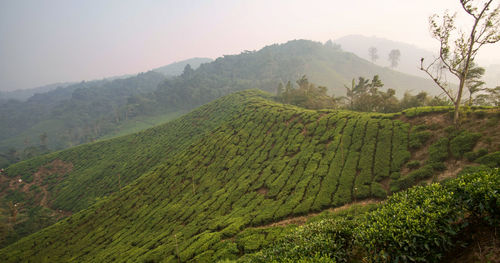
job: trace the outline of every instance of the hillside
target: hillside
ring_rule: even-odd
[[[168,120],[185,112],[230,93],[252,88],[256,88],[275,93],[280,82],[293,81],[306,74],[312,82],[328,87],[330,91],[338,96],[346,94],[344,85],[351,83],[352,78],[363,76],[369,78],[378,73],[384,84],[384,88],[394,88],[397,96],[402,96],[405,90],[437,92],[430,81],[415,77],[377,66],[352,54],[343,51],[331,43],[325,44],[304,40],[294,40],[281,45],[275,44],[253,52],[246,51],[238,55],[227,55],[207,64],[208,59],[198,58],[171,64],[152,71],[121,79],[109,79],[73,84],[44,93],[34,95],[25,102],[9,101],[0,104],[0,134],[0,162],[2,166],[48,152],[66,148],[115,134],[125,134],[133,124],[138,123],[140,127],[147,128]],[[182,72],[181,76],[166,79],[164,75],[158,72],[169,74],[178,74]],[[182,71],[189,61],[194,65]]]
[[[54,84],[30,90],[23,90],[4,93],[0,93],[0,146],[0,159],[5,158],[13,162],[31,157],[42,153],[66,148],[86,142],[90,142],[105,136],[109,137],[118,134],[125,134],[154,126],[163,123],[184,112],[175,110],[168,112],[160,111],[153,105],[148,105],[137,107],[138,102],[143,102],[142,95],[154,92],[159,84],[165,79],[182,73],[183,68],[189,63],[193,63],[192,67],[197,68],[199,64],[210,61],[210,59],[194,58],[174,63],[141,74],[111,77],[101,80],[83,81],[79,83],[68,83]],[[7,162],[0,161],[0,167],[5,167]],[[147,99],[144,104],[151,103]]]
[[[410,44],[390,40],[373,36],[369,37],[360,35],[348,35],[335,40],[333,42],[341,45],[342,49],[351,52],[364,59],[371,61],[368,50],[371,46],[377,48],[377,53],[379,57],[374,63],[383,67],[390,67],[390,63],[388,59],[388,55],[391,50],[396,49],[400,50],[401,54],[399,64],[395,69],[395,70],[424,78],[429,77],[420,70],[420,60],[423,56],[426,60],[430,60],[435,56],[431,51],[420,48]]]
[[[374,36],[370,37],[359,35],[348,35],[335,40],[334,43],[339,44],[343,50],[351,52],[364,59],[371,61],[368,50],[371,47],[376,47],[379,58],[375,62],[375,64],[384,67],[390,67],[390,63],[388,59],[388,55],[391,50],[396,49],[400,50],[401,54],[399,64],[394,70],[424,78],[429,78],[426,74],[420,70],[420,59],[425,58],[428,62],[436,56],[433,52],[413,45]],[[492,88],[500,85],[500,66],[495,64],[491,65],[478,60],[479,66],[480,66],[486,69],[484,79],[487,87]],[[448,79],[456,83],[459,81],[450,75]]]
[[[194,69],[198,68],[201,64],[206,63],[213,61],[213,59],[209,58],[192,58],[190,59],[184,60],[179,62],[175,62],[168,65],[153,69],[152,71],[158,72],[168,77],[176,76],[181,75],[186,65],[188,64]]]
[[[397,96],[402,96],[406,90],[416,91],[426,91],[432,94],[437,94],[438,92],[431,81],[402,73],[378,66],[358,57],[354,54],[342,51],[339,47],[330,43],[324,44],[306,40],[294,40],[283,44],[270,45],[257,51],[246,51],[238,55],[227,55],[217,59],[211,63],[202,64],[197,70],[189,70],[179,77],[168,80],[161,84],[154,95],[154,99],[167,107],[176,108],[203,104],[214,99],[233,92],[250,88],[258,88],[275,94],[279,82],[295,81],[305,74],[313,82],[327,87],[331,93],[337,96],[345,95],[344,85],[350,84],[352,79],[362,76],[368,78],[378,74],[384,84],[384,88],[392,88],[396,90]]]
[[[174,120],[166,124],[134,134],[100,142],[78,146],[70,149],[41,156],[12,165],[0,176],[0,197],[2,208],[9,209],[6,205],[9,201],[19,204],[18,211],[20,220],[26,220],[16,225],[15,232],[8,235],[6,243],[11,242],[21,237],[53,223],[54,220],[78,211],[94,203],[102,197],[118,190],[144,173],[188,146],[203,134],[228,119],[242,102],[235,97],[231,101],[224,99],[214,103],[209,108],[203,107],[180,119]]]
[[[235,257],[261,248],[262,234],[272,240],[281,229],[264,230],[259,233],[252,232],[252,228],[288,218],[307,214],[369,198],[382,199],[387,195],[426,180],[436,180],[456,174],[456,165],[464,161],[464,154],[476,156],[500,150],[498,113],[494,110],[472,111],[463,128],[472,128],[471,132],[448,130],[447,108],[442,108],[437,118],[424,118],[428,109],[411,110],[401,114],[384,115],[328,110],[312,111],[274,102],[264,93],[253,90],[233,94],[206,105],[171,123],[133,135],[82,146],[21,163],[9,168],[3,184],[3,192],[24,188],[15,183],[21,175],[24,181],[46,182],[40,167],[50,170],[58,161],[72,167],[68,175],[52,176],[51,186],[41,183],[42,196],[34,194],[34,203],[49,200],[45,203],[53,209],[79,211],[68,218],[0,250],[0,259],[4,262],[34,261],[83,262],[147,261],[151,262],[206,261]],[[95,197],[102,197],[96,204]]]

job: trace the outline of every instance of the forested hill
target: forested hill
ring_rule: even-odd
[[[289,81],[293,82],[306,74],[312,82],[327,87],[332,94],[345,95],[344,85],[350,84],[352,79],[360,77],[370,78],[375,75],[379,75],[386,88],[394,88],[397,96],[402,96],[404,91],[409,90],[416,92],[423,90],[434,91],[433,84],[429,81],[377,66],[350,53],[345,52],[330,42],[325,44],[304,40],[294,40],[284,44],[267,46],[258,51],[246,51],[238,55],[230,55],[224,56],[210,63],[203,63],[209,59],[197,58],[177,63],[124,79],[94,81],[75,84],[45,93],[35,95],[25,102],[14,101],[0,102],[0,166],[47,152],[72,146],[117,134],[126,134],[128,130],[136,131],[170,119],[196,107],[228,94],[245,89],[256,88],[275,93],[279,83]],[[181,67],[191,61],[193,66],[185,67],[181,76],[166,79],[158,72],[179,73]]]
[[[135,75],[112,77],[100,80],[84,81],[77,83],[54,84],[30,90],[0,93],[0,167],[4,167],[9,163],[32,157],[46,152],[61,149],[102,138],[125,134],[144,129],[169,120],[180,115],[180,111],[170,112],[161,111],[157,105],[152,105],[150,100],[144,100],[146,94],[151,93],[157,89],[159,83],[169,77],[181,74],[187,64],[192,63],[192,67],[196,68],[202,63],[212,61],[206,58],[193,58],[164,66],[145,73]],[[139,102],[144,102],[138,107]]]
[[[448,129],[447,108],[436,108],[445,112],[428,119],[420,118],[419,114],[432,113],[434,109],[414,109],[402,114],[376,114],[329,110],[308,110],[272,101],[270,95],[257,90],[250,90],[223,97],[163,126],[132,135],[78,147],[44,156],[11,166],[2,179],[5,198],[21,198],[18,203],[39,205],[46,209],[65,209],[76,213],[68,218],[0,250],[0,261],[7,262],[33,261],[38,262],[116,262],[123,261],[146,262],[212,262],[256,251],[265,240],[272,240],[276,233],[272,231],[255,233],[255,227],[368,198],[383,199],[386,195],[441,176],[449,176],[466,155],[471,160],[500,149],[498,111],[494,109],[472,112],[463,127],[470,127],[473,131]],[[477,151],[476,144],[484,149]]]
[[[0,148],[2,152],[10,148],[14,148],[18,155],[25,154],[29,156],[29,152],[23,153],[23,147],[25,151],[32,148],[59,149],[90,141],[109,131],[121,120],[132,117],[134,113],[129,111],[126,104],[136,95],[154,91],[159,83],[166,78],[161,74],[154,72],[147,72],[129,78],[110,81],[99,81],[83,82],[54,90],[44,93],[36,94],[25,102],[13,100],[0,104]]]
[[[353,54],[342,51],[340,47],[330,42],[324,44],[306,40],[294,40],[283,44],[277,44],[265,47],[258,51],[246,51],[238,55],[228,55],[218,58],[214,62],[201,65],[197,70],[188,70],[180,77],[168,80],[161,84],[154,96],[163,104],[174,108],[201,104],[232,92],[255,87],[275,94],[279,82],[295,81],[304,75],[308,76],[310,81],[326,87],[337,97],[345,94],[344,85],[350,85],[352,79],[362,76],[368,78],[378,74],[385,85],[384,88],[395,88],[397,96],[402,96],[405,91],[419,92],[426,91],[435,95],[437,91],[431,81],[384,68],[360,58]]]
[[[179,62],[175,62],[168,65],[153,69],[152,71],[158,72],[168,77],[181,75],[186,65],[188,64],[194,69],[198,68],[201,64],[206,63],[213,61],[213,59],[209,58],[192,58],[190,59],[184,60]]]

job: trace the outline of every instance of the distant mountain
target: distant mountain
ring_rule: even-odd
[[[0,125],[0,153],[10,148],[16,149],[18,156],[31,155],[36,152],[42,142],[39,137],[43,134],[47,135],[46,144],[47,148],[51,150],[60,149],[86,142],[111,134],[122,134],[122,128],[126,130],[136,130],[126,123],[130,121],[142,127],[149,127],[177,115],[169,114],[165,115],[145,106],[148,110],[140,109],[134,106],[138,103],[138,95],[154,92],[159,84],[166,79],[165,75],[172,76],[179,75],[188,63],[195,68],[202,63],[212,60],[207,58],[194,58],[170,64],[152,71],[135,75],[124,75],[105,78],[100,80],[84,81],[77,83],[58,83],[27,90],[20,90],[0,93],[0,122],[6,125]],[[34,153],[22,153],[29,147]],[[132,120],[138,113],[142,118]],[[137,110],[144,110],[140,115]],[[145,118],[144,124],[140,119]],[[151,119],[152,115],[157,116]]]
[[[369,37],[360,35],[350,35],[334,40],[334,43],[341,45],[341,49],[351,52],[364,59],[371,61],[368,50],[371,46],[377,48],[379,58],[375,62],[375,64],[385,67],[389,67],[390,63],[388,59],[389,52],[393,49],[399,49],[401,53],[400,62],[398,66],[393,70],[395,70],[421,77],[428,78],[428,76],[419,69],[420,65],[420,60],[422,57],[429,61],[434,58],[437,54],[410,44],[390,40],[373,36]],[[491,88],[500,85],[500,65],[485,65],[480,63],[479,65],[486,69],[484,80],[486,82],[486,86]],[[450,78],[450,80],[455,81],[455,78]]]
[[[184,60],[179,62],[175,62],[168,65],[153,69],[152,71],[158,72],[168,77],[169,76],[176,76],[182,74],[183,71],[186,65],[188,64],[194,69],[198,68],[201,64],[206,63],[212,62],[214,60],[210,58],[192,58],[190,59]]]
[[[56,83],[43,86],[31,89],[26,89],[10,91],[0,91],[0,101],[4,100],[5,101],[13,99],[14,100],[24,101],[26,100],[35,94],[40,93],[44,93],[53,90],[57,88],[63,88],[75,83],[67,82],[65,83]]]
[[[279,83],[289,81],[293,83],[303,75],[307,75],[312,82],[328,87],[329,91],[337,96],[345,95],[344,85],[350,85],[352,79],[362,76],[368,78],[379,75],[385,85],[384,88],[392,88],[396,90],[398,96],[402,96],[405,91],[426,91],[432,94],[439,93],[430,80],[409,75],[376,65],[351,53],[345,52],[337,46],[330,43],[324,45],[320,43],[307,40],[294,40],[283,44],[276,44],[265,47],[258,51],[250,52],[246,51],[238,55],[228,55],[218,58],[211,63],[205,63],[195,70],[190,69],[184,72],[181,76],[167,80],[161,84],[152,98],[165,107],[170,108],[189,107],[202,104],[232,92],[252,88],[256,88],[275,93]]]
[[[424,90],[432,94],[437,92],[431,81],[406,74],[376,65],[345,51],[330,43],[324,44],[306,40],[295,40],[282,44],[276,44],[251,52],[246,51],[240,54],[223,56],[210,63],[201,63],[209,59],[197,58],[180,62],[145,73],[121,79],[83,82],[56,89],[49,92],[34,95],[25,102],[12,101],[0,104],[0,122],[7,124],[0,126],[0,152],[15,148],[18,156],[33,156],[40,148],[53,150],[60,149],[95,140],[110,134],[121,134],[122,127],[131,127],[126,122],[138,121],[155,116],[175,116],[175,112],[184,112],[228,94],[247,89],[256,88],[275,93],[280,82],[295,81],[305,74],[311,82],[328,87],[330,93],[340,96],[345,94],[344,85],[350,85],[352,79],[362,76],[368,78],[379,75],[386,88],[394,88],[397,96],[402,96],[405,91],[410,90],[415,93]],[[166,78],[161,72],[178,73],[181,67],[183,72],[178,76]],[[167,119],[162,117],[158,121]]]
[[[426,78],[426,75],[420,71],[420,60],[422,57],[428,60],[432,59],[436,55],[432,52],[410,44],[390,40],[373,36],[369,37],[360,35],[348,35],[335,40],[333,41],[341,46],[341,48],[346,51],[351,52],[364,59],[371,61],[368,51],[370,47],[375,47],[378,51],[379,58],[375,62],[375,64],[385,67],[390,67],[390,63],[388,57],[389,52],[394,49],[399,49],[401,53],[399,66],[396,67],[395,70],[414,75]]]
[[[59,83],[55,83],[42,86],[30,89],[26,89],[10,91],[0,91],[0,102],[5,101],[12,99],[21,101],[25,101],[35,94],[40,94],[48,92],[54,90],[58,88],[64,88],[79,83],[77,82],[63,82]],[[160,73],[168,77],[180,75],[187,64],[190,64],[191,67],[195,69],[201,64],[213,61],[213,59],[209,58],[193,58],[173,63],[151,70]],[[100,80],[93,80],[89,81],[95,83],[101,81],[112,81],[118,79],[122,79],[134,76],[134,74],[126,74],[112,77],[108,77]]]

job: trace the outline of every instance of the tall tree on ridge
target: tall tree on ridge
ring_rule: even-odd
[[[379,58],[378,53],[378,52],[377,48],[372,46],[368,50],[370,58],[373,63],[375,63],[378,58]]]
[[[455,125],[459,125],[459,113],[463,91],[471,65],[481,47],[487,44],[493,44],[500,41],[500,5],[497,1],[491,0],[460,0],[460,3],[465,12],[472,18],[472,25],[469,31],[457,30],[456,21],[456,14],[452,15],[445,13],[442,18],[436,15],[431,16],[429,20],[431,35],[440,42],[439,56],[428,65],[424,65],[424,58],[421,59],[421,70],[427,73],[439,87],[454,104],[454,116],[453,121]],[[444,75],[443,70],[447,70],[459,80],[458,88],[456,92],[449,87]],[[453,36],[452,32],[458,32]],[[435,67],[441,63],[442,66]]]
[[[392,50],[391,50],[388,56],[388,60],[390,61],[391,65],[392,68],[396,68],[399,64],[399,60],[400,60],[401,53],[399,49],[394,49]]]

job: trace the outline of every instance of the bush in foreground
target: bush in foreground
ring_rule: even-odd
[[[436,262],[440,260],[445,252],[453,247],[454,239],[465,226],[484,221],[498,226],[500,215],[500,169],[493,169],[469,174],[460,175],[456,178],[441,184],[415,187],[392,196],[376,210],[353,218],[344,218],[334,217],[300,227],[276,242],[271,246],[250,257],[244,258],[253,262],[346,262],[356,260],[371,262]]]

